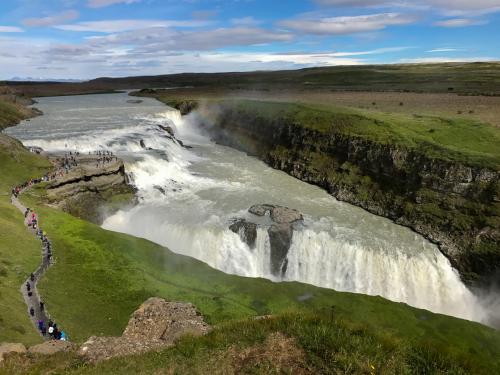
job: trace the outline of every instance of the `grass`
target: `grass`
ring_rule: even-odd
[[[202,339],[185,338],[178,347],[166,351],[107,362],[94,368],[83,364],[72,353],[15,364],[16,368],[4,368],[9,373],[38,373],[56,369],[67,372],[122,373],[152,372],[172,366],[180,372],[193,368],[202,372],[220,365],[233,366],[238,357],[231,354],[231,347],[236,346],[238,350],[260,345],[272,332],[281,332],[295,339],[297,347],[305,352],[304,366],[312,371],[367,372],[369,363],[387,369],[386,373],[450,372],[495,373],[500,370],[500,333],[482,325],[413,308],[381,298],[333,291],[298,283],[273,283],[267,280],[246,278],[224,274],[194,259],[178,255],[154,243],[123,234],[106,231],[95,225],[42,205],[44,190],[42,186],[23,195],[23,201],[38,211],[41,226],[49,235],[53,243],[56,264],[49,269],[39,286],[40,292],[51,314],[73,341],[80,342],[92,335],[120,335],[133,311],[148,297],[157,296],[172,300],[193,302],[200,310],[209,323],[218,327],[212,334]],[[25,231],[21,215],[8,203],[11,186],[30,178],[42,175],[49,165],[46,159],[29,153],[16,141],[0,135],[0,206],[2,213],[0,224],[0,281],[0,341],[19,341],[31,344],[39,340],[29,320],[18,289],[22,282],[39,261],[39,243]],[[242,371],[266,372],[273,365],[251,360],[242,364]],[[260,321],[248,320],[256,315],[278,315],[275,319]]]
[[[25,117],[23,115],[15,105],[2,100],[0,100],[0,130],[7,127],[7,126],[11,126],[19,121]]]
[[[500,169],[500,129],[475,121],[464,119],[447,119],[435,116],[409,116],[401,114],[378,113],[367,111],[321,105],[312,105],[277,102],[268,102],[252,100],[236,100],[234,101],[222,101],[222,106],[238,112],[244,115],[250,113],[271,122],[281,118],[298,125],[324,133],[340,133],[349,136],[354,136],[385,144],[400,145],[421,151],[431,157],[462,162],[466,164],[496,169]]]
[[[50,369],[54,372],[72,374],[164,374],[204,374],[208,373],[225,374],[268,374],[289,373],[312,374],[320,373],[393,374],[486,374],[495,369],[491,364],[478,363],[471,353],[458,357],[445,350],[439,350],[429,345],[400,340],[389,333],[374,331],[362,323],[354,324],[333,314],[327,316],[316,313],[296,313],[290,312],[267,319],[236,321],[221,325],[209,334],[201,338],[183,337],[174,348],[127,357],[111,359],[96,365],[85,364],[73,352],[47,357],[24,358],[15,356],[8,359],[3,370],[5,374],[38,374]]]
[[[95,225],[47,207],[37,207],[41,220],[41,227],[49,233],[54,246],[56,263],[47,273],[40,285],[40,291],[52,315],[74,341],[82,341],[93,335],[120,335],[126,324],[131,313],[149,296],[158,296],[171,300],[192,302],[199,308],[210,324],[216,325],[260,315],[277,314],[292,310],[304,313],[314,313],[327,319],[333,313],[336,318],[354,326],[361,325],[370,331],[383,333],[403,342],[433,348],[458,358],[468,358],[486,366],[500,366],[500,333],[479,324],[428,312],[388,301],[382,298],[333,291],[298,283],[274,283],[267,280],[246,278],[225,274],[191,258],[177,255],[151,242],[122,234],[106,231]],[[31,206],[44,194],[42,187],[23,197]],[[303,301],[301,296],[311,296]]]
[[[50,164],[43,159],[30,154],[23,149],[20,143],[0,134],[0,269],[0,342],[9,341],[30,344],[39,342],[40,338],[35,331],[28,317],[27,309],[19,289],[26,278],[37,266],[40,260],[40,243],[29,233],[24,225],[22,215],[10,202],[10,193],[12,186],[33,177],[41,176]]]

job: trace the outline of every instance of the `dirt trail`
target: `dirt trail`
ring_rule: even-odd
[[[27,307],[27,312],[37,331],[41,334],[40,330],[38,328],[38,321],[40,320],[44,322],[44,326],[48,327],[50,316],[45,308],[42,311],[40,304],[41,300],[37,288],[37,283],[41,278],[45,272],[51,265],[52,263],[48,256],[48,244],[44,244],[41,240],[41,262],[38,267],[33,273],[34,277],[34,281],[31,281],[31,276],[28,277],[26,281],[22,284],[20,289]],[[13,194],[11,197],[11,203],[24,215],[27,208],[21,204],[19,200]],[[29,296],[26,284],[30,283],[32,295]],[[38,238],[39,238],[35,230],[29,229],[30,233]],[[32,307],[34,310],[34,315],[31,317],[30,310]],[[45,336],[44,339],[49,339],[49,336]],[[26,190],[26,188],[20,192],[20,194]]]

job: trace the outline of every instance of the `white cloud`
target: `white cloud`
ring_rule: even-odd
[[[279,25],[304,33],[313,34],[336,35],[357,33],[381,30],[388,26],[409,24],[416,20],[415,16],[396,13],[382,13],[378,14],[355,16],[350,16],[310,19],[295,19],[283,21]]]
[[[135,3],[140,1],[142,0],[88,0],[87,5],[92,8],[99,8],[106,7],[111,5],[120,4],[130,4]]]
[[[81,22],[73,24],[56,25],[55,28],[66,31],[87,32],[113,33],[126,31],[160,27],[166,28],[171,27],[202,27],[211,24],[207,21],[196,20],[192,21],[164,20],[136,20],[130,19],[128,20],[107,20],[97,21]]]
[[[477,15],[490,13],[500,11],[500,0],[412,0],[414,1],[406,0],[314,0],[315,3],[325,6],[342,7],[388,7],[413,8],[432,8],[449,14],[460,15]]]
[[[289,33],[279,32],[273,32],[265,29],[244,27],[236,27],[232,28],[221,28],[199,32],[189,32],[176,30],[165,28],[151,28],[138,30],[122,33],[112,34],[100,37],[93,37],[88,40],[92,45],[101,47],[115,45],[122,45],[131,46],[135,52],[142,53],[156,53],[178,51],[191,51],[195,50],[202,51],[227,47],[232,46],[244,46],[253,45],[261,43],[280,42],[287,42],[293,40],[293,35]]]
[[[437,53],[452,52],[465,51],[464,49],[456,48],[434,48],[436,49],[432,49],[425,52],[430,53]]]
[[[494,61],[498,59],[490,57],[462,57],[452,58],[443,56],[441,57],[424,57],[420,58],[402,59],[398,62],[403,63],[435,63],[456,62],[475,62]]]
[[[434,25],[442,27],[453,28],[459,27],[463,27],[479,25],[483,25],[487,23],[487,21],[475,19],[465,18],[453,18],[455,19],[451,19],[439,21],[435,22]]]
[[[79,16],[79,12],[75,10],[69,10],[64,12],[45,17],[37,18],[29,18],[22,21],[23,25],[30,27],[35,27],[50,26],[59,24],[65,22],[71,21],[77,19]]]
[[[0,26],[0,33],[17,33],[24,32],[24,30],[18,27],[10,26]]]
[[[250,16],[246,17],[240,18],[235,18],[231,19],[231,23],[234,25],[243,26],[255,26],[260,24],[261,22]]]

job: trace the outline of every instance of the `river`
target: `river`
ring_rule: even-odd
[[[45,114],[5,131],[28,146],[37,146],[51,152],[110,150],[126,161],[127,174],[138,189],[139,205],[118,212],[104,221],[103,228],[145,238],[165,246],[178,253],[191,256],[227,273],[251,277],[264,277],[275,281],[294,280],[332,289],[380,296],[436,312],[487,323],[488,312],[473,293],[461,282],[458,274],[435,246],[410,230],[349,204],[338,201],[321,189],[299,181],[282,172],[271,169],[262,162],[241,152],[215,144],[200,133],[193,118],[181,118],[179,113],[152,99],[145,98],[142,103],[132,103],[126,93],[118,94],[41,98],[36,106]],[[248,217],[247,209],[253,204],[268,203],[295,208],[304,214],[304,225],[293,234],[286,273],[280,278],[271,274],[269,237],[266,230],[259,229],[254,250],[227,228],[235,217]],[[177,137],[192,148],[185,148],[165,136],[165,132],[158,125],[174,127]],[[141,147],[141,139],[148,149]]]

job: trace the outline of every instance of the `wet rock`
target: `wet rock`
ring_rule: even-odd
[[[26,348],[23,344],[19,343],[3,343],[1,344],[0,345],[0,363],[4,360],[4,356],[5,356],[12,353],[26,353]]]
[[[291,223],[304,220],[301,213],[294,209],[286,208],[288,207],[274,206],[271,211],[271,219],[276,223],[280,224],[287,223]]]
[[[174,135],[174,131],[172,127],[168,126],[158,125],[159,127],[160,128],[165,131],[172,137],[176,136]]]
[[[203,317],[191,303],[169,302],[160,298],[150,298],[134,312],[122,336],[118,337],[92,337],[80,347],[79,353],[86,361],[95,362],[119,356],[130,355],[172,346],[178,338],[186,334],[195,335],[204,335],[210,331],[210,326],[204,322]]]
[[[289,223],[273,224],[268,230],[269,240],[270,238],[271,258],[271,270],[273,275],[279,276],[283,276],[286,272],[288,260],[287,259],[287,255],[292,241],[293,229]]]
[[[257,225],[253,223],[249,222],[244,219],[239,219],[230,225],[229,229],[235,233],[239,234],[241,238],[250,248],[254,249],[256,241],[257,235]]]
[[[264,216],[269,213],[270,213],[273,208],[276,207],[276,206],[268,204],[261,204],[257,205],[254,205],[247,211],[255,215],[260,216]]]
[[[145,143],[143,139],[141,139],[140,142],[140,146],[144,149],[146,149],[147,148]]]

